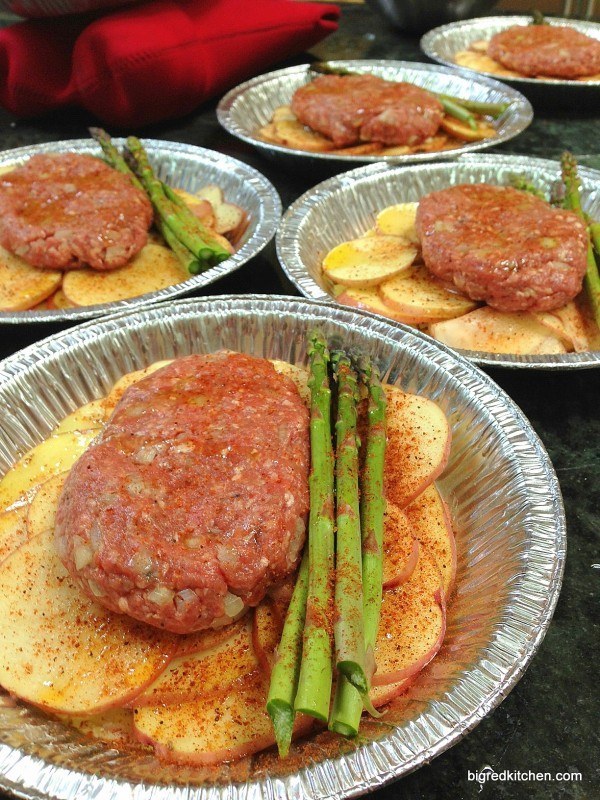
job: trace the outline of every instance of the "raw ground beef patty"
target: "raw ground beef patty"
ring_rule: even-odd
[[[535,196],[509,187],[478,184],[456,186],[431,193],[420,200],[417,213],[417,229],[426,266],[436,276],[451,283],[474,300],[483,300],[500,311],[544,311],[563,306],[580,292],[586,268],[587,238],[585,227],[574,213],[553,207]]]
[[[600,73],[600,42],[570,27],[543,24],[539,25],[515,26],[502,31],[491,38],[487,50],[488,55],[506,67],[526,76],[544,76],[567,79],[574,79]]]
[[[151,205],[143,192],[133,186],[128,178],[93,156],[74,153],[40,154],[32,157],[22,166],[0,177],[0,245],[36,267],[52,269],[72,269],[87,265],[98,270],[108,270],[123,266],[145,246],[153,214]]]
[[[443,109],[439,101],[429,92],[407,83],[386,81],[379,77],[368,75],[343,76],[325,75],[296,90],[291,105],[293,112],[302,123],[330,138],[338,147],[371,141],[389,145],[416,145],[437,132],[443,116]]]
[[[101,436],[75,464],[65,484],[58,506],[55,532],[58,553],[71,575],[89,596],[113,610],[178,634],[226,624],[247,605],[257,605],[269,587],[295,570],[304,539],[308,502],[309,443],[307,410],[292,380],[277,373],[269,361],[240,354],[221,353],[183,357],[127,389]]]

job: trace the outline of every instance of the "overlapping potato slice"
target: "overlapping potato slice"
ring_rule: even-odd
[[[42,302],[56,291],[61,283],[63,275],[62,271],[41,269],[33,267],[17,256],[0,247],[0,311],[16,311],[27,310]]]
[[[393,503],[387,502],[384,523],[383,550],[383,588],[391,588],[405,582],[413,573],[419,557],[419,540],[413,535],[412,525],[406,513]]]
[[[389,206],[385,208],[377,214],[376,221],[376,230],[380,233],[386,235],[393,235],[403,237],[407,239],[414,244],[419,244],[419,238],[416,229],[416,215],[418,206],[418,202],[407,202]]]
[[[54,430],[54,434],[78,431],[82,431],[98,429],[105,423],[107,418],[106,403],[104,398],[91,401],[80,407],[64,418]]]
[[[411,325],[412,320],[407,320],[406,316],[392,308],[383,301],[377,287],[373,287],[359,288],[354,287],[347,288],[337,296],[337,301],[342,304],[355,307],[373,313],[379,314],[400,322],[406,322]]]
[[[275,659],[276,649],[280,641],[283,628],[283,618],[279,613],[273,600],[266,597],[254,610],[253,621],[252,640],[256,656],[265,675],[270,675]]]
[[[385,491],[387,500],[402,508],[408,504],[442,473],[449,457],[451,438],[449,423],[442,409],[434,402],[421,396],[405,393],[397,387],[387,385],[385,389],[387,401],[387,443],[385,459]]]
[[[308,384],[309,372],[305,369],[284,361],[271,359],[271,362],[277,372],[288,377],[294,382],[303,401],[308,405],[310,402],[310,391]]]
[[[251,676],[244,684],[232,688],[226,693],[217,697],[200,697],[197,701],[171,706],[146,707],[135,710],[134,723],[136,735],[143,742],[153,745],[159,758],[167,762],[195,764],[215,764],[249,755],[274,744],[273,726],[266,710],[266,698],[268,689],[264,675]],[[296,736],[308,732],[313,723],[309,717],[297,715],[295,729]]]
[[[420,671],[435,655],[441,646],[445,632],[445,610],[441,577],[433,558],[421,549],[417,564],[410,579],[396,588],[385,590],[382,601],[381,618],[375,650],[376,671],[372,681],[374,686],[392,684],[410,678]]]
[[[425,267],[417,267],[408,277],[398,276],[386,281],[380,285],[379,290],[383,302],[402,315],[406,320],[416,323],[427,323],[459,317],[476,308],[477,303],[464,296],[447,289],[433,278]]]
[[[513,78],[518,77],[523,77],[517,73],[504,67],[498,62],[493,59],[485,52],[470,50],[458,51],[454,56],[455,63],[459,66],[468,68],[476,71],[489,73],[500,76]]]
[[[27,521],[28,505],[24,504],[15,507],[11,510],[0,513],[0,562],[2,561],[27,540],[28,536]]]
[[[138,695],[133,702],[136,708],[143,706],[170,705],[193,701],[200,696],[207,697],[222,693],[260,668],[252,643],[252,621],[251,617],[236,625],[228,626],[230,634],[214,645],[194,653],[175,657],[155,681]]]
[[[434,558],[442,577],[444,596],[448,598],[456,573],[456,545],[449,511],[435,484],[431,484],[409,504],[405,507],[404,511],[411,525],[412,532],[422,547]]]
[[[27,453],[6,473],[0,482],[0,508],[8,509],[12,504],[17,502],[27,492],[53,475],[68,469],[74,464],[97,434],[98,429],[90,429],[85,431],[74,431],[56,434],[52,435]]]
[[[364,237],[341,243],[328,252],[323,261],[323,272],[332,281],[352,287],[367,287],[375,285],[395,276],[405,275],[412,271],[412,265],[417,255],[417,248],[402,236],[382,235]]]
[[[116,381],[108,395],[103,400],[107,410],[107,414],[110,415],[126,390],[131,386],[159,369],[171,363],[171,360],[162,360],[153,363],[147,367],[128,373],[124,375]]]
[[[481,140],[493,137],[497,135],[496,129],[489,123],[483,120],[476,121],[476,127],[472,128],[466,123],[449,116],[445,116],[440,123],[440,127],[445,131],[455,137],[468,142]]]
[[[29,505],[26,519],[28,536],[30,538],[45,532],[54,531],[55,520],[58,503],[65,481],[68,475],[68,470],[53,476],[39,486]]]
[[[533,314],[537,321],[548,328],[556,337],[560,339],[567,349],[577,352],[584,352],[600,348],[600,334],[596,325],[590,325],[585,313],[585,309],[574,300],[562,307],[548,312],[537,312]]]
[[[528,354],[558,354],[568,352],[563,343],[546,325],[540,323],[533,314],[523,312],[511,313],[498,311],[488,306],[483,306],[457,319],[431,324],[429,329],[432,336],[450,347],[468,350],[517,355]]]
[[[169,661],[177,645],[177,635],[164,633],[124,616],[111,613],[86,597],[72,581],[56,554],[52,532],[48,531],[28,540],[0,565],[0,685],[16,696],[48,710],[79,715],[96,713],[124,704],[155,679]]]
[[[73,270],[66,273],[63,280],[62,287],[65,297],[75,305],[83,306],[114,302],[156,291],[183,282],[190,277],[172,251],[164,246],[149,242],[129,263],[118,269],[102,272],[88,268]]]
[[[93,716],[63,716],[63,720],[80,731],[84,735],[89,736],[118,745],[126,742],[132,738],[133,732],[133,713],[131,709],[125,708],[116,708]]]
[[[237,205],[226,201],[224,197],[223,191],[219,185],[210,184],[203,187],[196,192],[194,196],[202,201],[208,202],[211,206],[214,217],[214,223],[211,227],[219,234],[226,236],[235,241],[238,237],[245,223],[246,215],[242,208]]]

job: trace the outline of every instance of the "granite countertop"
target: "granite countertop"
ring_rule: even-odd
[[[443,797],[447,800],[552,800],[560,798],[600,799],[600,738],[597,727],[600,714],[597,668],[600,658],[600,615],[599,611],[600,561],[599,535],[600,524],[600,369],[556,372],[492,369],[488,372],[527,415],[553,461],[563,493],[568,527],[568,552],[562,593],[548,634],[524,676],[504,702],[457,745],[415,773],[369,795],[376,800],[430,800]],[[131,132],[152,138],[186,142],[225,152],[261,170],[278,187],[284,207],[325,176],[288,171],[222,132],[216,120],[213,101],[185,118]],[[596,108],[558,110],[551,104],[541,104],[530,127],[518,137],[491,151],[555,158],[568,148],[590,165],[599,164],[598,142],[600,110],[595,96]],[[344,6],[340,30],[314,49],[311,55],[320,58],[387,58],[422,61],[417,39],[398,34],[365,6]],[[0,111],[0,149],[61,139],[86,137],[88,125],[97,122],[84,113],[72,110],[25,122]],[[253,261],[209,288],[211,295],[247,292],[297,294],[279,268],[272,245]],[[487,766],[500,772],[581,772],[581,780],[560,781],[507,779],[481,785],[468,775]],[[3,327],[0,338],[0,358],[60,328],[59,326]],[[307,55],[276,66],[306,62]]]

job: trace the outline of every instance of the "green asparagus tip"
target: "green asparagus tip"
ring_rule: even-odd
[[[284,757],[288,755],[292,737],[294,721],[294,712],[287,703],[276,700],[270,700],[267,705],[267,710],[273,724],[275,737],[280,757]]]

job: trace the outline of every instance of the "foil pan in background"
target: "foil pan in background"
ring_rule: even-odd
[[[524,77],[514,78],[476,71],[455,65],[454,57],[457,52],[468,49],[471,42],[479,40],[485,40],[505,29],[517,25],[528,25],[531,21],[531,15],[481,17],[448,24],[433,29],[424,35],[419,43],[425,55],[439,63],[476,77],[484,75],[498,79],[523,93],[535,103],[545,101],[555,101],[567,106],[572,113],[589,112],[589,102],[600,99],[600,80],[590,81],[566,80],[550,78],[532,78]],[[587,21],[547,17],[546,22],[552,25],[566,25],[588,36],[600,40],[600,24]],[[578,103],[584,104],[578,108]]]
[[[242,162],[217,152],[187,144],[145,139],[143,142],[157,177],[173,186],[193,192],[208,184],[217,184],[222,188],[225,200],[237,204],[245,210],[249,218],[249,224],[234,254],[227,260],[196,276],[191,276],[185,282],[136,297],[116,302],[68,309],[12,312],[0,312],[0,323],[29,323],[79,321],[117,312],[136,309],[146,305],[167,300],[197,291],[233,272],[259,253],[273,239],[281,214],[281,203],[277,192],[270,182],[258,171]],[[34,155],[39,154],[72,152],[100,156],[101,152],[99,145],[91,139],[61,141],[9,150],[0,153],[0,169],[21,164]],[[115,146],[122,147],[125,139],[114,139]]]
[[[257,131],[270,120],[274,110],[279,106],[289,104],[294,91],[315,77],[308,64],[288,68],[261,75],[242,84],[228,92],[218,104],[217,115],[220,123],[230,134],[252,145],[267,155],[297,159],[313,159],[321,163],[338,163],[349,165],[368,162],[418,163],[447,158],[467,152],[472,152],[496,146],[517,136],[532,122],[533,114],[529,101],[515,90],[495,80],[481,76],[474,78],[472,74],[466,77],[456,71],[435,65],[387,60],[334,60],[327,63],[337,67],[373,74],[392,81],[407,81],[428,90],[468,99],[489,102],[508,102],[512,105],[494,122],[499,136],[490,139],[464,144],[454,150],[393,156],[369,155],[345,155],[309,152],[277,145],[260,139]]]
[[[509,693],[525,670],[546,633],[560,591],[566,548],[565,520],[559,486],[546,451],[521,411],[493,381],[469,362],[421,334],[351,310],[312,301],[271,296],[242,296],[184,300],[84,324],[46,339],[0,363],[0,401],[12,410],[0,420],[0,472],[32,445],[41,441],[61,418],[86,401],[104,395],[118,376],[160,359],[226,348],[304,365],[306,333],[315,326],[376,357],[388,381],[437,401],[449,417],[453,438],[449,466],[438,484],[451,509],[457,541],[457,580],[448,609],[446,638],[439,654],[376,728],[377,734],[359,744],[341,741],[331,751],[313,747],[301,769],[296,759],[279,762],[272,754],[225,766],[209,785],[200,769],[161,768],[151,756],[129,754],[87,739],[27,706],[0,707],[0,788],[25,798],[135,800],[306,800],[326,797],[335,800],[362,794],[416,769],[460,740]]]
[[[511,175],[524,174],[542,189],[549,190],[560,179],[561,171],[559,162],[525,156],[508,156],[488,154],[477,154],[462,157],[456,161],[404,168],[383,164],[368,165],[329,179],[317,185],[296,200],[285,213],[276,236],[277,255],[284,271],[304,296],[320,300],[333,300],[321,270],[322,259],[328,251],[341,242],[358,237],[374,224],[377,213],[387,206],[404,202],[414,202],[427,193],[461,183],[507,183]],[[493,354],[477,351],[464,351],[463,355],[480,365],[548,369],[600,367],[600,352],[572,353],[553,355],[517,355]],[[593,218],[600,219],[600,171],[580,168],[583,207]]]

